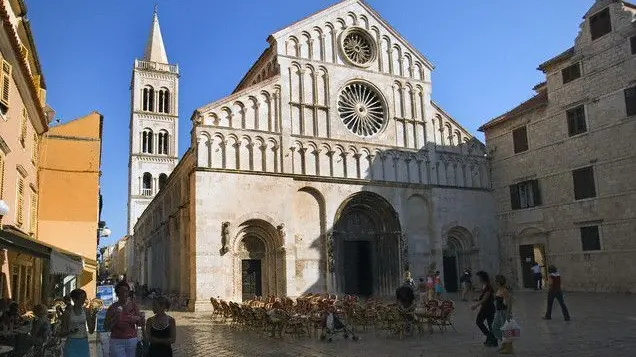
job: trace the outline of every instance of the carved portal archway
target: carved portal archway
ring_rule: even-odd
[[[389,202],[377,194],[369,192],[359,192],[346,199],[341,205],[336,214],[334,227],[328,239],[328,270],[331,274],[334,290],[341,293],[369,296],[382,296],[391,295],[400,282],[402,269],[408,268],[406,245],[405,239],[402,235],[398,215]]]
[[[284,296],[286,292],[285,259],[284,240],[280,232],[271,224],[261,219],[252,219],[239,224],[237,234],[232,248],[233,252],[233,277],[234,287],[233,295],[238,299],[250,299],[256,296]]]
[[[443,253],[443,260],[444,278],[445,286],[448,291],[457,291],[459,288],[459,276],[467,268],[473,270],[479,266],[478,255],[478,249],[475,245],[473,236],[465,227],[457,226],[448,230],[446,237]]]

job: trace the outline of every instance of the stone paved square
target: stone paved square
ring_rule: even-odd
[[[458,332],[451,330],[441,335],[437,329],[433,335],[406,337],[401,340],[383,335],[374,336],[373,332],[361,333],[362,341],[356,342],[336,337],[332,343],[321,342],[317,339],[286,337],[282,340],[274,339],[252,331],[243,331],[212,321],[210,313],[174,313],[178,326],[178,335],[174,355],[180,357],[217,356],[245,357],[250,356],[290,356],[315,357],[338,356],[354,357],[397,356],[446,356],[461,357],[498,356],[496,349],[482,347],[483,338],[473,321],[477,313],[470,311],[468,302],[458,302],[456,312],[453,320]],[[565,298],[572,315],[572,321],[566,323],[562,319],[558,305],[554,307],[553,320],[544,322],[541,317],[545,309],[545,292],[517,292],[514,314],[522,329],[522,339],[515,343],[515,356],[574,356],[579,357],[604,356],[633,356],[636,349],[636,310],[633,296],[583,293],[567,293]],[[457,296],[451,295],[452,299],[457,300]]]

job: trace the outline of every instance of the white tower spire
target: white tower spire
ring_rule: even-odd
[[[148,61],[166,64],[168,63],[168,60],[163,41],[159,23],[157,9],[157,5],[155,5],[152,22],[150,34],[147,41],[144,53],[143,60]]]

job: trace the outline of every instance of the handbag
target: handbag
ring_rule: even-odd
[[[148,355],[148,346],[146,342],[142,340],[139,340],[136,347],[136,351],[135,356],[138,357],[147,357]]]
[[[517,320],[511,319],[507,321],[506,321],[504,325],[502,327],[504,342],[508,342],[516,340],[520,338],[520,327],[516,321]]]

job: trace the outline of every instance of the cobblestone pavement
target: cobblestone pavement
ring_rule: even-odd
[[[458,302],[454,322],[458,332],[451,330],[443,334],[436,330],[433,335],[406,337],[402,339],[380,335],[375,336],[373,332],[361,333],[361,340],[357,342],[342,339],[341,335],[329,343],[306,337],[300,339],[288,336],[283,339],[273,339],[262,334],[250,331],[242,331],[212,320],[210,313],[174,313],[178,326],[178,337],[174,348],[176,357],[220,356],[268,356],[287,357],[291,356],[314,357],[341,356],[351,357],[360,356],[370,357],[381,356],[449,356],[457,357],[497,356],[496,349],[484,347],[482,336],[473,322],[477,314],[470,311],[468,302]],[[517,292],[513,314],[522,328],[522,339],[515,343],[516,356],[574,356],[578,357],[597,356],[634,356],[636,352],[636,296],[576,293],[566,294],[565,298],[572,315],[572,321],[566,323],[562,319],[559,306],[555,301],[552,321],[541,320],[545,307],[545,293],[537,292]]]

